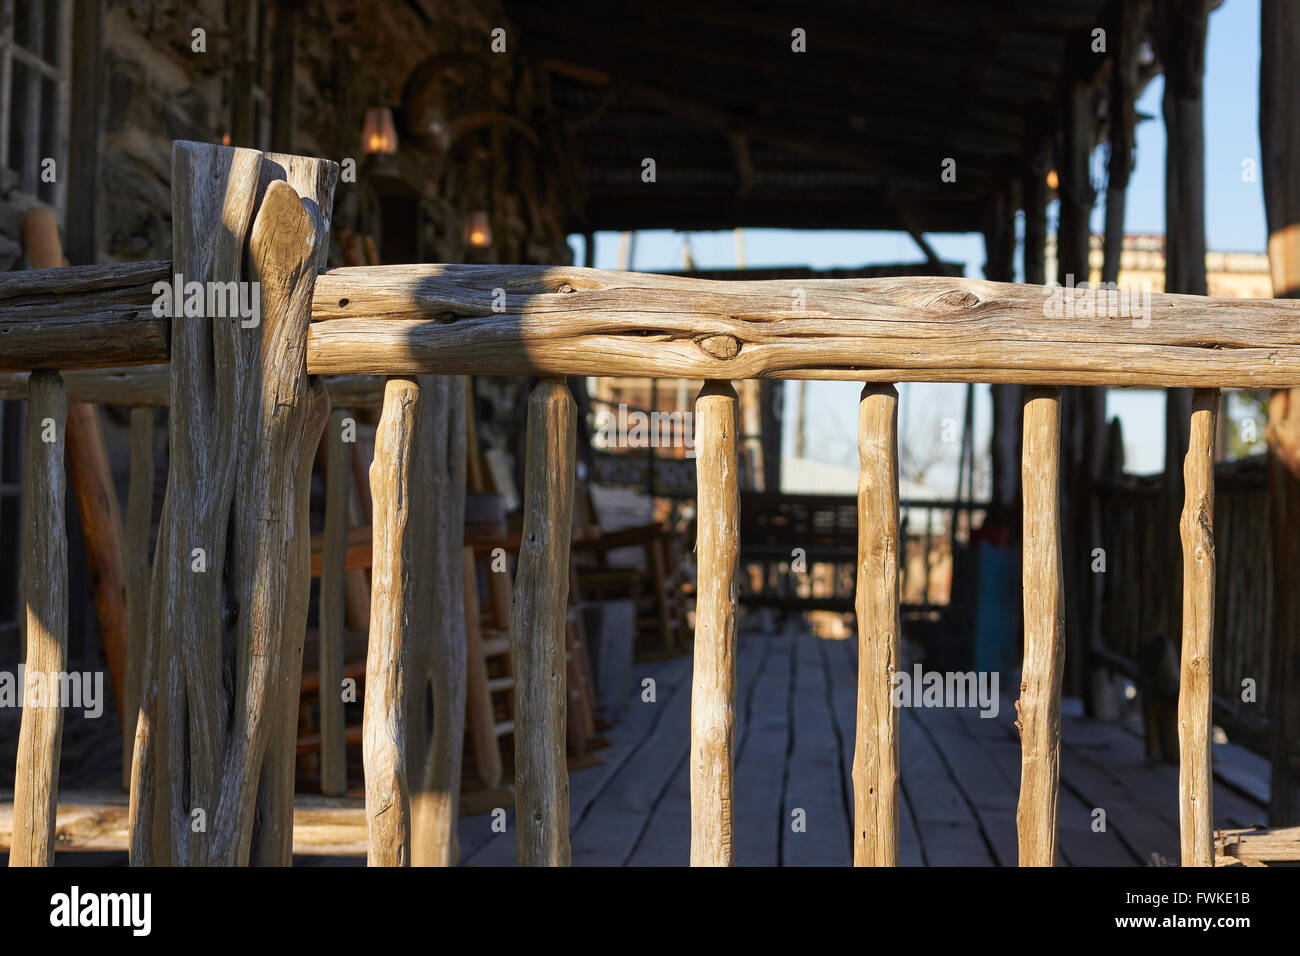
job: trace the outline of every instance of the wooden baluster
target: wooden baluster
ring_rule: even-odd
[[[563,380],[544,379],[535,387],[529,399],[522,541],[517,566],[511,621],[511,647],[515,678],[515,777],[517,820],[517,863],[522,866],[564,866],[570,864],[568,772],[565,760],[566,680],[566,623],[576,444],[576,406]]]
[[[1218,389],[1199,389],[1194,393],[1188,449],[1184,465],[1185,501],[1180,523],[1183,557],[1183,593],[1181,671],[1178,710],[1180,769],[1179,773],[1181,858],[1182,866],[1212,866],[1214,853],[1211,747],[1212,731],[1212,646],[1214,622],[1215,559],[1214,552],[1214,442],[1219,394]]]
[[[863,388],[859,410],[858,561],[856,607],[859,636],[859,658],[856,739],[852,773],[854,792],[854,863],[858,866],[898,866],[899,856],[899,711],[891,702],[892,678],[900,656],[899,565],[900,540],[897,450],[897,392],[893,385],[869,384]]]
[[[351,450],[343,438],[345,423],[351,414],[346,408],[331,411],[326,431],[326,494],[322,559],[319,598],[319,645],[321,761],[320,770],[322,794],[333,796],[342,795],[346,789],[346,758],[345,719],[342,691],[345,629],[344,604]]]
[[[386,384],[383,409],[375,440],[375,457],[369,473],[373,507],[372,594],[363,719],[363,754],[369,843],[368,862],[370,866],[408,866],[411,862],[411,812],[404,741],[405,712],[402,679],[406,643],[411,627],[413,561],[423,558],[413,552],[411,514],[413,460],[422,394],[415,380],[391,377]]]
[[[695,442],[697,457],[697,553],[698,575],[691,711],[691,866],[734,866],[733,826],[734,748],[736,713],[736,606],[739,564],[738,410],[736,393],[729,382],[707,381],[696,399]]]
[[[126,622],[123,705],[123,737],[124,743],[123,788],[130,791],[133,754],[137,720],[140,706],[148,627],[150,582],[150,545],[154,491],[154,460],[153,456],[154,412],[153,407],[136,407],[131,410],[129,432],[129,484],[125,536],[126,591]]]
[[[22,574],[26,611],[25,630],[26,650],[24,684],[25,701],[21,717],[15,778],[12,843],[9,866],[52,866],[54,861],[54,836],[64,711],[59,701],[60,676],[67,671],[67,620],[68,608],[67,547],[64,510],[66,486],[64,470],[64,440],[68,409],[63,383],[58,373],[38,371],[30,375],[24,465],[22,508]]]
[[[1024,658],[1016,724],[1021,734],[1022,772],[1017,818],[1020,866],[1055,866],[1057,857],[1057,808],[1059,781],[1060,701],[1064,660],[1063,625],[1063,579],[1060,528],[1059,462],[1060,442],[1060,392],[1056,387],[1027,388],[1024,400],[1023,454],[1022,458],[1023,524]]]

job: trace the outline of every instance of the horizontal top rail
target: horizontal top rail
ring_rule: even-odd
[[[314,374],[398,374],[447,373],[744,379],[768,378],[1180,387],[1300,387],[1300,301],[1236,299],[1001,283],[944,277],[813,280],[720,281],[569,267],[477,265],[402,265],[336,269],[317,277],[306,361]],[[162,261],[17,273],[0,277],[0,371],[34,368],[95,368],[165,361],[165,320],[153,317],[154,283],[171,275],[169,263]],[[107,321],[112,335],[94,329]]]

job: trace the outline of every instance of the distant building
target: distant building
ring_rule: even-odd
[[[1210,251],[1206,257],[1208,295],[1232,298],[1273,298],[1268,258],[1265,253]],[[1149,288],[1153,292],[1163,292],[1165,277],[1165,235],[1136,234],[1124,236],[1118,284]],[[1101,282],[1103,237],[1094,233],[1091,240],[1089,284]],[[1046,272],[1049,281],[1060,281],[1056,274],[1057,266],[1055,236],[1048,236]]]

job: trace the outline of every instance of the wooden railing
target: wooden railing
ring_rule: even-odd
[[[561,379],[575,374],[705,379],[696,406],[699,576],[691,725],[692,864],[731,865],[737,853],[733,842],[738,491],[736,379],[760,377],[863,380],[859,422],[859,701],[854,764],[856,864],[896,864],[898,855],[899,721],[889,693],[899,654],[897,380],[1031,384],[1024,401],[1024,667],[1017,708],[1023,746],[1018,824],[1021,865],[1055,864],[1063,650],[1059,475],[1060,385],[1196,386],[1186,470],[1180,804],[1184,864],[1212,863],[1209,676],[1214,576],[1210,447],[1218,387],[1300,387],[1300,302],[1152,295],[1150,320],[1051,317],[1044,288],[945,278],[723,283],[563,267],[427,265],[334,270],[320,274],[336,170],[329,162],[178,142],[173,155],[174,261],[29,272],[0,278],[0,371],[31,371],[26,484],[33,520],[24,521],[28,660],[56,668],[66,653],[66,593],[60,458],[40,436],[60,430],[65,400],[89,368],[167,362],[172,460],[155,561],[131,792],[132,862],[207,864],[286,861],[292,825],[292,715],[285,709],[300,670],[308,575],[305,458],[324,428],[330,396],[316,375],[388,375],[374,467],[374,575],[364,748],[371,863],[410,863],[412,811],[403,743],[407,712],[398,668],[412,624],[409,493],[420,436],[414,420],[424,392],[414,375],[472,374],[540,375],[529,404],[524,528],[511,624],[517,690],[516,766],[518,862],[561,865],[569,861],[568,778],[564,762],[564,625],[575,449],[575,407]],[[15,799],[14,862],[50,862],[57,783],[59,718],[25,709]],[[155,285],[177,274],[199,282],[260,281],[262,325],[248,330],[233,319],[154,316]],[[205,835],[192,826],[198,809],[207,814]]]

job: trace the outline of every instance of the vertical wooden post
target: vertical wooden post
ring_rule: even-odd
[[[1055,866],[1057,857],[1057,807],[1059,780],[1060,702],[1064,661],[1060,500],[1060,391],[1053,387],[1033,387],[1026,390],[1024,412],[1024,439],[1022,463],[1023,519],[1024,660],[1016,720],[1022,742],[1022,774],[1017,816],[1020,866]]]
[[[466,649],[462,586],[466,441],[463,428],[465,388],[459,376],[429,375],[417,379],[424,398],[414,459],[414,540],[415,626],[419,639],[408,643],[404,678],[407,720],[408,773],[412,814],[412,864],[418,866],[452,866],[457,861],[457,831],[466,709]]]
[[[126,596],[126,648],[124,668],[123,717],[124,758],[123,787],[130,790],[132,759],[137,720],[141,701],[145,649],[147,641],[149,606],[150,556],[149,552],[154,490],[154,461],[153,457],[154,409],[150,407],[136,407],[131,410],[129,432],[129,486],[125,534]]]
[[[1181,858],[1182,866],[1212,866],[1214,853],[1211,750],[1212,728],[1212,644],[1214,624],[1215,563],[1213,523],[1214,515],[1214,436],[1219,394],[1217,389],[1199,389],[1194,393],[1188,450],[1184,467],[1185,503],[1180,523],[1184,569],[1181,668],[1178,710],[1180,765],[1179,773]]]
[[[856,609],[859,638],[859,659],[856,740],[852,772],[854,792],[854,862],[856,866],[898,866],[899,857],[899,713],[891,699],[893,675],[900,656],[900,626],[898,568],[900,542],[897,451],[897,390],[890,384],[868,384],[863,389],[859,409],[858,559]]]
[[[26,605],[24,699],[20,725],[15,778],[12,841],[9,866],[53,866],[54,836],[64,712],[59,700],[60,676],[66,672],[68,595],[65,517],[64,433],[68,410],[63,382],[58,373],[38,371],[30,374],[23,478],[22,525],[23,591]]]
[[[517,819],[517,863],[522,866],[570,864],[568,775],[565,760],[566,722],[566,624],[576,445],[576,405],[563,380],[544,379],[534,388],[528,403],[524,520],[511,617],[511,649],[516,683],[515,772]]]
[[[321,753],[321,788],[324,795],[339,796],[346,791],[346,760],[345,717],[342,696],[345,627],[344,604],[348,518],[348,500],[350,493],[350,448],[343,438],[343,429],[351,413],[345,409],[331,410],[326,432],[326,494],[322,560],[319,593],[319,654]]]
[[[368,861],[371,866],[409,866],[411,843],[410,808],[406,761],[403,668],[411,625],[413,561],[419,559],[414,553],[410,520],[414,446],[418,439],[421,392],[415,380],[391,377],[386,384],[382,414],[375,438],[375,456],[369,473],[373,507],[373,540],[371,616],[363,714],[363,752],[369,845]]]
[[[1269,406],[1269,495],[1272,526],[1273,600],[1268,717],[1271,746],[1269,825],[1277,827],[1300,824],[1300,784],[1292,768],[1300,747],[1300,597],[1296,594],[1295,573],[1300,566],[1300,413],[1300,389],[1275,391]],[[1259,130],[1261,154],[1261,177],[1269,235],[1268,248],[1274,298],[1300,298],[1300,95],[1300,8],[1289,0],[1261,0],[1261,33]]]
[[[336,164],[180,141],[173,146],[173,261],[186,301],[201,302],[197,314],[181,315],[172,324],[170,370],[170,466],[152,578],[151,609],[132,780],[132,863],[215,865],[289,862],[292,836],[293,739],[310,580],[306,482],[329,404],[321,383],[308,379],[303,359],[314,281],[326,253]],[[195,282],[205,295],[190,297]]]
[[[698,575],[691,713],[691,866],[734,866],[733,821],[734,778],[733,771],[736,712],[736,605],[738,586],[739,514],[737,394],[728,381],[706,381],[696,400],[697,498],[698,525],[697,556]]]

